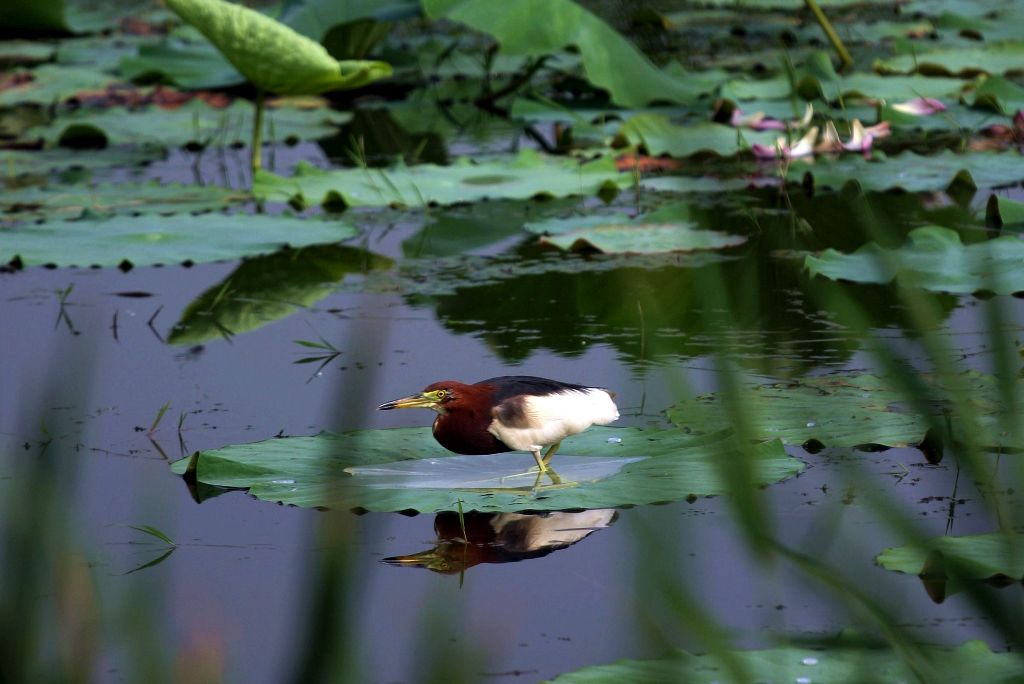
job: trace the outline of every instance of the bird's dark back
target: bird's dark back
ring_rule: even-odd
[[[590,388],[585,386],[532,376],[501,376],[482,381],[476,384],[489,386],[493,388],[493,402],[497,404],[509,398],[520,395],[543,396],[568,391],[584,391]]]

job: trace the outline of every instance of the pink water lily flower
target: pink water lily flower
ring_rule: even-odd
[[[788,122],[777,119],[769,118],[762,112],[757,112],[744,116],[739,108],[735,109],[732,113],[729,124],[737,128],[749,128],[756,131],[798,129],[806,127],[810,122],[813,116],[813,105],[808,103],[802,119]]]
[[[885,121],[870,127],[864,127],[859,120],[854,119],[851,125],[851,136],[848,142],[844,143],[841,140],[833,122],[829,120],[821,141],[814,149],[815,153],[833,153],[845,151],[858,152],[866,152],[870,150],[875,139],[886,137],[890,135],[890,123]]]
[[[831,120],[826,125],[821,142],[817,142],[819,127],[813,127],[793,146],[788,145],[785,138],[780,137],[773,146],[757,144],[751,145],[754,156],[760,159],[790,159],[821,154],[836,153],[845,151],[856,152],[866,152],[870,150],[875,140],[890,135],[890,122],[882,122],[870,127],[864,127],[860,121],[856,119],[851,123],[851,136],[848,142],[843,143],[834,124]]]
[[[927,116],[947,110],[946,106],[939,99],[919,97],[908,101],[892,105],[891,109],[899,112],[916,116]]]
[[[819,127],[812,127],[803,137],[792,146],[788,145],[785,137],[778,138],[773,146],[754,143],[751,148],[755,156],[760,159],[774,159],[778,158],[789,159],[813,155],[816,141],[819,131]]]

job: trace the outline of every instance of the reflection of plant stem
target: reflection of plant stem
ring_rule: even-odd
[[[54,329],[58,328],[62,320],[67,326],[69,331],[73,334],[77,334],[72,321],[66,310],[68,296],[73,291],[74,283],[68,285],[65,289],[57,291],[59,306],[58,316],[55,322]]]
[[[461,498],[457,500],[457,507],[458,515],[462,536],[462,541],[468,544],[469,542],[466,530],[463,507],[463,502]]]
[[[251,166],[252,173],[255,174],[261,167],[262,124],[264,105],[264,91],[258,88],[256,96],[255,111],[252,135]]]
[[[825,33],[829,41],[835,50],[842,63],[840,70],[843,70],[853,65],[853,60],[845,46],[828,19],[815,0],[805,0],[806,7],[810,10]]]

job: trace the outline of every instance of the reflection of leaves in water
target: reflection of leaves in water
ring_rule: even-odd
[[[256,329],[272,321],[286,317],[298,308],[307,307],[326,296],[347,276],[391,266],[390,259],[360,249],[333,245],[320,245],[302,249],[286,251],[245,261],[221,283],[210,288],[189,305],[171,331],[168,341],[174,344],[191,344],[221,337],[225,331],[232,335]]]
[[[440,320],[452,331],[481,336],[505,359],[522,360],[538,348],[569,355],[582,354],[592,342],[613,345],[625,359],[640,361],[675,355],[693,358],[720,349],[723,342],[735,347],[742,362],[760,370],[787,374],[811,364],[844,361],[861,344],[858,336],[842,329],[842,320],[818,310],[832,290],[842,290],[845,286],[804,277],[799,261],[777,258],[776,252],[862,244],[866,235],[877,233],[898,244],[914,221],[942,221],[959,226],[970,221],[970,213],[955,207],[932,211],[916,196],[851,193],[810,198],[798,192],[791,197],[792,212],[774,209],[772,196],[762,196],[759,206],[676,206],[665,209],[698,225],[736,234],[754,234],[740,256],[693,254],[582,258],[524,254],[511,258],[454,258],[404,263],[398,287],[415,306],[434,308]],[[879,295],[860,299],[876,326],[904,325],[906,316],[893,292],[879,291]],[[955,300],[947,296],[936,300],[944,310],[951,310]],[[529,225],[537,230],[557,223],[542,222]],[[709,306],[712,293],[724,306]]]

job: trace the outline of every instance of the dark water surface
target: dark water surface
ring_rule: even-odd
[[[17,462],[33,458],[44,435],[35,415],[36,406],[63,449],[73,451],[78,483],[65,508],[79,562],[95,569],[100,596],[144,596],[171,654],[189,646],[222,648],[227,680],[281,682],[293,671],[305,627],[310,571],[320,555],[315,529],[322,512],[281,507],[232,492],[197,504],[167,463],[195,450],[324,430],[429,424],[426,411],[375,412],[376,405],[446,377],[469,381],[506,373],[532,374],[614,388],[625,425],[662,425],[663,410],[686,392],[714,389],[713,352],[724,340],[738,343],[753,367],[798,371],[872,367],[853,334],[821,315],[792,287],[763,292],[762,314],[734,328],[689,331],[674,311],[662,312],[654,330],[600,313],[620,293],[625,308],[636,293],[616,286],[621,269],[602,274],[521,276],[511,287],[486,286],[423,300],[398,294],[364,292],[352,284],[287,318],[229,339],[173,347],[162,341],[189,302],[227,277],[236,264],[115,270],[39,269],[0,275],[0,488],[19,488]],[[614,523],[561,550],[519,562],[476,564],[461,576],[383,564],[381,559],[428,550],[435,540],[433,515],[351,515],[357,530],[354,589],[349,615],[370,682],[421,681],[419,649],[429,615],[445,615],[454,651],[478,655],[488,681],[535,681],[587,665],[661,654],[671,645],[701,651],[702,641],[681,629],[651,585],[652,565],[662,566],[704,600],[705,608],[746,646],[771,646],[773,633],[821,637],[858,624],[859,617],[784,564],[764,565],[750,556],[725,497],[620,511]],[[863,500],[864,487],[890,496],[930,534],[988,532],[996,527],[978,490],[947,461],[929,466],[917,449],[810,454],[796,447],[790,451],[808,464],[804,474],[766,490],[779,535],[786,544],[843,569],[848,582],[879,600],[925,641],[952,644],[983,637],[994,649],[1006,646],[960,595],[934,604],[918,579],[878,569],[872,559],[885,547],[902,543]],[[971,365],[984,369],[986,337],[976,298],[949,299],[945,332]],[[317,364],[294,364],[306,351],[293,342],[319,335],[344,353],[311,378]],[[412,230],[372,230],[366,248],[396,258]],[[163,547],[126,525],[153,525],[181,544],[163,563],[125,574],[160,555]],[[123,654],[107,650],[97,668],[101,680],[125,681]],[[648,284],[655,293],[686,277],[685,269],[672,269]],[[165,401],[172,406],[150,439],[145,432]],[[582,287],[573,308],[560,309],[568,285]],[[878,335],[899,341],[899,328],[882,324]],[[1020,584],[992,592],[1019,601]],[[62,308],[56,292],[73,285]],[[900,307],[882,303],[895,321]],[[47,383],[60,387],[54,400]]]

